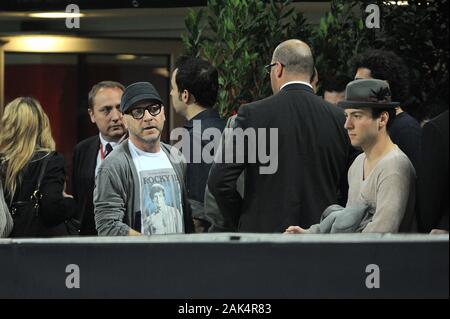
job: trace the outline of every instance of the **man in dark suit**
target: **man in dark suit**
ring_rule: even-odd
[[[448,110],[426,123],[423,129],[421,148],[421,153],[418,171],[418,198],[419,214],[418,218],[420,231],[435,233],[448,233],[449,227],[449,199],[448,195],[449,189],[449,112]]]
[[[89,106],[88,110],[92,123],[95,123],[99,130],[99,134],[82,141],[74,148],[73,163],[72,184],[74,197],[77,202],[77,210],[78,218],[81,222],[80,235],[97,235],[94,219],[93,194],[96,173],[101,163],[104,159],[118,143],[121,138],[125,133],[120,106],[121,98],[124,91],[123,85],[117,82],[109,81],[103,81],[94,85],[89,93]]]
[[[320,97],[316,96],[309,82],[314,71],[314,63],[311,51],[307,44],[299,40],[289,40],[282,43],[275,49],[271,63],[267,67],[270,74],[272,88],[274,95],[265,99],[242,106],[236,119],[236,126],[245,130],[254,130],[258,142],[271,140],[271,148],[278,151],[273,161],[278,161],[277,170],[268,174],[262,173],[266,167],[260,157],[255,161],[251,160],[252,143],[243,143],[244,160],[240,162],[236,153],[233,163],[214,163],[209,176],[208,187],[216,199],[220,210],[226,220],[242,232],[281,232],[293,222],[307,227],[318,222],[323,211],[327,206],[339,202],[337,193],[346,194],[346,174],[353,154],[350,142],[344,128],[345,117],[343,111],[328,104]],[[242,199],[236,189],[236,181],[243,170],[246,170],[244,198]],[[225,142],[225,158],[228,151],[236,148],[234,141],[241,140],[239,136],[235,140],[228,138]],[[273,139],[269,128],[277,130],[277,138]],[[261,130],[266,130],[265,135],[261,134]]]

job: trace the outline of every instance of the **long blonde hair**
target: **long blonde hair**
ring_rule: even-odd
[[[4,109],[4,113],[0,121],[0,155],[4,161],[3,172],[5,182],[4,186],[8,194],[12,199],[21,178],[20,174],[22,170],[31,159],[35,151],[43,151],[50,152],[55,150],[55,143],[51,133],[50,123],[48,117],[38,101],[30,97],[19,97],[8,104]]]

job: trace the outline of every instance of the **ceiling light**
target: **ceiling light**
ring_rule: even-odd
[[[47,36],[31,36],[29,37],[22,37],[19,39],[20,43],[20,46],[27,50],[32,51],[49,51],[54,50],[58,46],[59,42],[57,37]]]
[[[153,71],[154,74],[164,77],[168,78],[169,76],[169,72],[167,68],[155,68]]]
[[[137,59],[137,56],[132,54],[118,54],[117,56],[116,54],[116,59],[119,60],[133,60]]]
[[[29,17],[38,18],[48,18],[52,19],[53,18],[78,18],[83,17],[86,15],[82,13],[66,12],[42,12],[40,13],[32,13],[28,14]]]

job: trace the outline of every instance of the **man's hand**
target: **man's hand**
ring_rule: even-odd
[[[195,229],[195,233],[203,233],[204,231],[204,229],[201,224],[201,221],[197,219],[193,218],[194,228]]]
[[[68,194],[63,191],[63,197],[68,198],[72,198],[73,200],[74,197],[72,195]]]
[[[449,231],[448,230],[438,229],[432,229],[430,233],[430,234],[434,235],[445,234],[449,234]]]
[[[129,234],[127,235],[132,236],[141,236],[143,235],[139,232],[135,231],[135,230],[130,228],[129,230]]]
[[[289,226],[286,230],[284,234],[307,234],[308,232],[308,231],[298,226]]]
[[[64,198],[73,198],[71,199],[75,198],[71,195],[66,193],[66,181],[64,184],[63,193],[62,193]]]

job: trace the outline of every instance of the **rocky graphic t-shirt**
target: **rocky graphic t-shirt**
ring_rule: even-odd
[[[134,163],[139,174],[140,182],[141,216],[141,232],[145,235],[163,234],[184,233],[183,213],[181,195],[181,188],[176,173],[164,151],[157,153],[148,153],[140,150],[129,141],[130,150]]]

